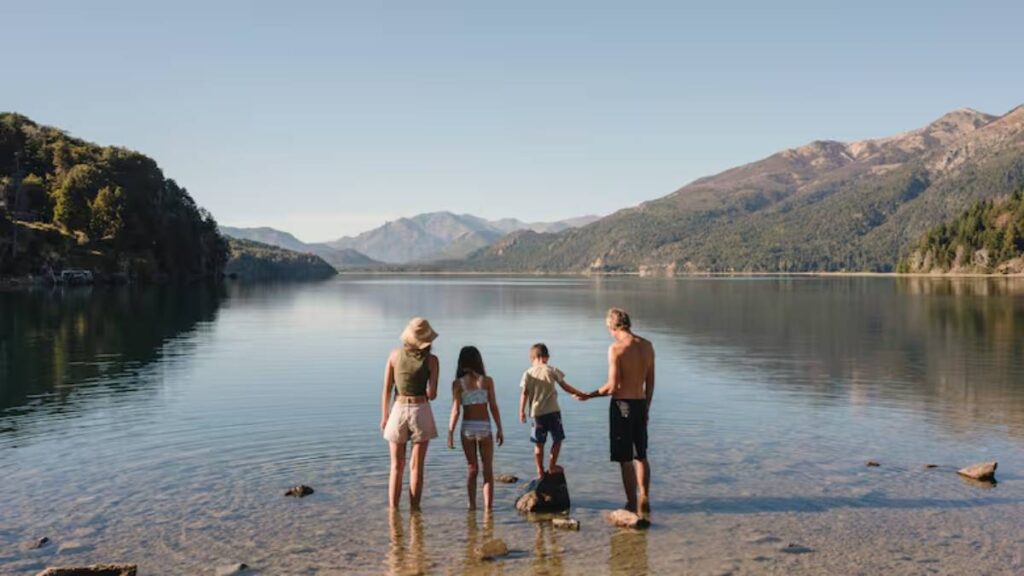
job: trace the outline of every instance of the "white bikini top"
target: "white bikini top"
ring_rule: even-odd
[[[466,389],[464,378],[460,379],[461,393],[461,402],[463,406],[488,404],[488,391],[485,389]]]

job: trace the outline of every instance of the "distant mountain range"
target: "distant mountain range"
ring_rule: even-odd
[[[816,141],[691,183],[665,197],[625,209],[593,223],[556,234],[527,230],[512,233],[463,261],[445,264],[460,269],[529,272],[577,271],[663,273],[690,271],[891,271],[925,231],[982,200],[1010,195],[1024,186],[1024,107],[1019,107],[1000,117],[968,109],[955,110],[920,129],[887,138],[854,142]]]
[[[399,264],[464,258],[475,251],[487,247],[511,232],[522,230],[549,233],[556,233],[596,221],[599,216],[588,216],[547,223],[528,223],[515,219],[488,220],[468,214],[456,214],[449,212],[434,212],[395,220],[353,237],[346,237],[326,243],[304,243],[290,233],[266,227],[252,228],[219,227],[228,237],[259,242],[299,252],[316,254],[337,268],[372,267],[382,263]]]
[[[352,237],[345,237],[325,244],[333,249],[353,249],[382,262],[397,264],[463,258],[476,251],[492,244],[509,233],[522,230],[549,233],[556,233],[596,221],[600,217],[588,216],[555,222],[529,223],[514,219],[488,220],[468,214],[457,214],[445,211],[421,214],[388,222],[377,228]]]
[[[337,269],[356,268],[369,268],[381,264],[356,250],[341,248],[334,248],[322,243],[304,243],[290,233],[267,227],[243,228],[220,226],[221,233],[231,238],[250,241],[286,249],[295,252],[316,255]]]

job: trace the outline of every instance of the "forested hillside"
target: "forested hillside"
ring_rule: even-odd
[[[951,112],[923,128],[892,137],[848,143],[820,140],[694,182],[665,197],[626,209],[586,226],[558,234],[516,233],[472,255],[466,262],[446,264],[476,270],[535,272],[575,271],[665,273],[713,271],[720,272],[891,271],[925,231],[979,201],[1009,194],[1024,186],[1024,106],[998,117],[967,109]]]
[[[923,236],[915,249],[900,265],[901,272],[977,273],[1024,273],[1024,191],[1019,191],[1008,198],[981,201],[970,208],[956,218],[932,228]]]
[[[248,280],[313,280],[329,278],[337,274],[335,268],[319,257],[313,254],[297,252],[253,241],[229,238],[230,258],[224,271],[229,275]]]
[[[0,112],[0,275],[38,274],[44,270],[84,266],[103,274],[117,274],[141,280],[168,278],[183,279],[219,276],[228,257],[227,245],[212,216],[196,204],[185,189],[165,176],[152,158],[124,148],[98,145],[75,138],[56,128],[38,125],[24,116]]]

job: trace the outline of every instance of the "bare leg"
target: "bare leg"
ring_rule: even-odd
[[[410,502],[411,510],[419,510],[422,495],[424,480],[424,466],[427,450],[429,445],[429,441],[423,441],[425,442],[413,443],[411,463],[410,480]]]
[[[479,441],[479,445],[483,474],[483,490],[484,494],[485,510],[489,511],[492,509],[494,481],[493,474],[493,454],[494,442],[492,437],[487,438]]]
[[[555,441],[552,445],[550,456],[548,469],[549,473],[554,473],[560,470],[557,465],[557,461],[560,453],[561,441]]]
[[[406,443],[400,443],[390,442],[391,466],[389,480],[389,507],[394,510],[398,509],[401,496],[403,479],[406,457]]]
[[[543,457],[544,459],[544,444],[534,444],[534,451],[535,461],[537,473],[537,478],[542,478],[544,474]]]
[[[631,511],[637,512],[637,474],[632,460],[628,462],[620,462],[622,480],[627,500],[626,508]]]
[[[648,460],[644,459],[638,459],[636,469],[637,483],[639,487],[639,513],[650,513],[649,493],[650,481],[650,468]]]
[[[476,510],[476,501],[477,489],[476,491],[478,469],[477,458],[477,441],[463,436],[461,439],[462,445],[467,462],[467,488],[470,510]]]

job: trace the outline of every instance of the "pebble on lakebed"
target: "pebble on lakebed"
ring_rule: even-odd
[[[22,549],[27,550],[34,550],[39,549],[45,547],[51,543],[51,540],[47,537],[42,537],[22,544]]]
[[[306,485],[301,484],[290,488],[285,491],[284,495],[289,496],[301,498],[314,493],[314,489]]]
[[[137,576],[137,565],[123,564],[100,564],[96,565],[75,567],[50,567],[38,572],[36,576]]]
[[[506,556],[509,552],[507,544],[502,539],[491,539],[481,545],[477,550],[478,557],[482,560],[494,560],[500,557]]]
[[[880,463],[878,461],[870,460],[866,462],[866,466],[869,467],[880,467]]]
[[[215,576],[232,576],[237,574],[241,574],[248,571],[249,567],[244,563],[238,563],[230,565],[222,566],[216,569]]]
[[[499,483],[514,484],[519,481],[518,477],[508,474],[501,474],[494,477],[494,480]]]
[[[580,523],[577,519],[573,518],[554,518],[552,521],[552,526],[556,528],[579,531],[580,529]]]

